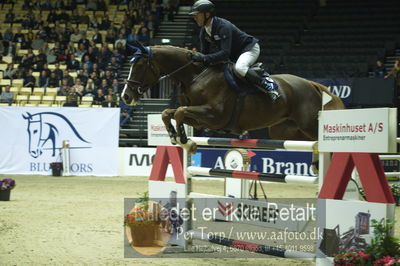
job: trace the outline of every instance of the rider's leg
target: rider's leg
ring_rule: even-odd
[[[261,77],[253,70],[249,67],[254,64],[258,58],[260,51],[259,45],[255,43],[255,46],[250,50],[240,55],[235,65],[235,71],[240,75],[252,83],[262,88],[270,97],[274,102],[280,96],[278,91],[274,89],[272,83],[269,83],[265,77]]]

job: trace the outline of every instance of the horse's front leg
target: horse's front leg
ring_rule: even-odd
[[[166,127],[166,129],[169,135],[172,144],[177,144],[177,133],[174,127],[171,122],[172,117],[173,118],[176,111],[176,109],[165,109],[162,113],[162,119]]]
[[[214,113],[209,105],[202,105],[200,106],[187,106],[179,107],[176,111],[174,117],[176,121],[177,137],[177,141],[186,149],[190,152],[194,153],[196,150],[196,144],[188,140],[184,127],[185,123],[193,126],[200,127],[204,127],[208,128],[214,121],[215,124],[217,115]]]

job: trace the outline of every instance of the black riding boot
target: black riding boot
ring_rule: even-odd
[[[249,69],[246,74],[245,77],[248,81],[254,84],[258,87],[261,88],[264,93],[268,94],[268,95],[271,99],[273,102],[280,97],[280,95],[278,91],[273,88],[273,84],[265,79],[269,77],[262,77],[257,74],[253,69]]]

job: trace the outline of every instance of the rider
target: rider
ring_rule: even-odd
[[[197,0],[194,4],[190,13],[193,17],[199,27],[202,27],[200,31],[200,53],[192,53],[192,60],[196,62],[201,62],[205,64],[212,64],[228,60],[229,59],[235,62],[235,71],[241,76],[245,78],[250,82],[264,89],[274,102],[280,96],[277,90],[274,89],[271,80],[268,76],[264,78],[258,75],[250,66],[254,64],[258,58],[260,53],[260,48],[258,43],[258,39],[242,31],[229,21],[214,15],[215,7],[211,1],[207,0]]]

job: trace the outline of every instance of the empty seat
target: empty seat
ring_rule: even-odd
[[[66,101],[66,96],[56,96],[55,98],[55,102],[57,105],[58,106],[63,106],[63,105]]]
[[[57,94],[57,88],[48,88],[50,87],[46,88],[46,90],[45,95],[56,96]]]
[[[42,95],[31,95],[29,98],[29,103],[32,104],[36,104],[36,105],[40,103],[42,99]]]
[[[23,106],[28,103],[29,97],[29,95],[17,95],[16,100],[16,101],[19,106]]]
[[[20,95],[30,95],[32,91],[33,90],[29,87],[22,87],[19,92]]]
[[[38,95],[43,96],[45,92],[45,91],[44,87],[37,87],[39,88],[34,88],[33,93],[33,95]]]
[[[91,96],[83,96],[81,100],[81,104],[86,105],[87,105],[91,106],[93,102],[93,97]]]
[[[44,104],[48,104],[52,105],[53,104],[55,99],[55,95],[44,95],[42,98],[42,102],[40,103]]]

